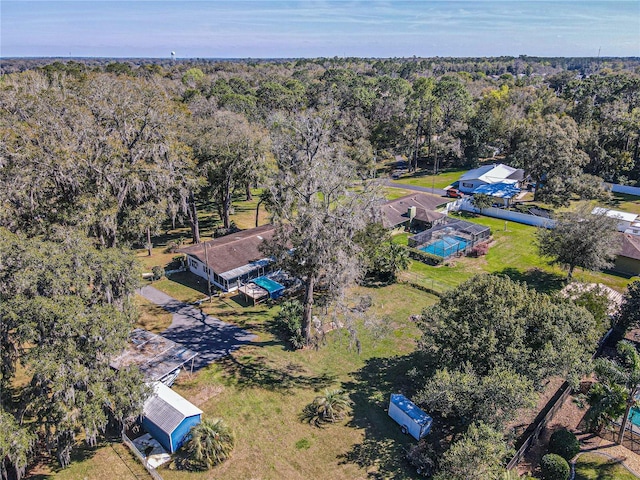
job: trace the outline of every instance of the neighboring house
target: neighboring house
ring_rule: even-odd
[[[483,194],[492,197],[494,203],[504,203],[505,208],[509,206],[511,199],[517,196],[521,192],[520,188],[513,183],[499,182],[501,183],[489,184],[485,184],[478,187],[473,191],[473,194]]]
[[[242,284],[267,273],[271,262],[260,250],[260,246],[264,241],[272,238],[274,231],[274,225],[267,225],[246,230],[198,244],[182,248],[177,251],[187,255],[187,266],[191,272],[206,279],[208,275],[212,284],[226,291],[234,291]]]
[[[423,230],[435,225],[442,223],[446,217],[444,214],[436,211],[436,208],[446,202],[442,197],[436,195],[425,193],[416,193],[386,202],[380,206],[380,210],[383,226],[388,229],[402,229]]]
[[[620,250],[616,258],[615,263],[614,270],[622,273],[634,275],[640,275],[640,236],[621,233],[622,240]]]
[[[592,210],[592,214],[597,215],[605,215],[618,221],[617,227],[618,231],[630,234],[640,235],[640,216],[636,214],[608,209],[601,207],[596,207]]]
[[[469,171],[462,175],[458,181],[458,188],[462,193],[471,194],[476,189],[482,185],[502,183],[509,183],[518,186],[524,180],[524,170],[518,169],[502,164],[489,164]]]
[[[174,454],[183,444],[191,428],[201,422],[202,411],[197,407],[162,383],[158,382],[151,384],[155,392],[144,403],[142,426],[168,451]]]

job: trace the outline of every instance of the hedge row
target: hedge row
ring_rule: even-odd
[[[407,250],[410,258],[432,266],[436,266],[441,264],[445,260],[442,257],[428,253],[412,247],[404,246]]]

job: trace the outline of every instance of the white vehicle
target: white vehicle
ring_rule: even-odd
[[[399,394],[392,394],[390,400],[388,414],[393,419],[401,426],[401,429],[404,434],[409,434],[418,440],[426,435],[430,432],[432,423],[432,418],[403,395]]]

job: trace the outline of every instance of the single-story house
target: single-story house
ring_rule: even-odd
[[[441,196],[425,193],[416,193],[386,202],[380,206],[380,210],[383,226],[388,229],[425,229],[443,222],[446,217],[443,213],[437,212],[436,209],[441,204],[446,203]]]
[[[508,207],[511,199],[519,194],[521,190],[516,184],[504,182],[492,184],[485,184],[478,187],[473,191],[473,194],[482,194],[490,196],[494,201],[494,203],[503,202],[506,208]]]
[[[470,194],[481,185],[501,183],[510,183],[518,186],[524,179],[524,170],[514,168],[504,164],[489,164],[469,171],[462,175],[458,181],[458,190],[466,194]]]
[[[264,241],[272,238],[274,233],[274,225],[266,225],[255,228],[245,230],[198,244],[179,249],[178,252],[183,253],[187,256],[187,266],[191,272],[206,279],[208,275],[212,284],[228,292],[237,290],[240,285],[268,273],[271,262],[260,250],[260,246]]]
[[[144,404],[142,426],[168,451],[174,454],[183,444],[191,428],[201,422],[202,410],[162,383],[157,382],[151,384],[154,391]]]
[[[620,250],[616,258],[615,263],[614,270],[622,273],[634,275],[640,275],[640,236],[623,233],[621,233],[621,237],[622,237]]]
[[[618,221],[617,227],[618,231],[633,234],[640,234],[639,214],[631,213],[608,209],[601,207],[596,207],[592,210],[592,214],[597,215],[605,215]]]

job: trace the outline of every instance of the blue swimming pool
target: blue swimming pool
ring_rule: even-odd
[[[640,428],[640,408],[636,407],[632,407],[632,408],[629,415],[629,419],[632,424]]]
[[[419,250],[438,256],[445,258],[465,249],[469,243],[467,239],[457,236],[443,236],[443,237],[429,244],[419,248]]]
[[[272,299],[278,298],[282,293],[284,291],[285,287],[279,283],[264,276],[256,278],[251,281],[261,287],[265,289],[269,294]]]

